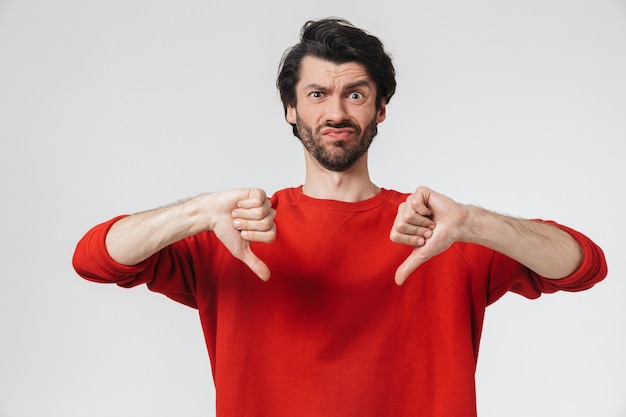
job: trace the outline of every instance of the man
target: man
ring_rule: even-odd
[[[343,20],[327,19],[304,24],[300,42],[284,55],[277,83],[288,121],[305,149],[306,178],[303,186],[278,191],[269,200],[261,189],[240,189],[201,195],[177,204],[129,216],[116,217],[91,229],[77,246],[73,266],[86,279],[128,287],[142,284],[175,300],[198,309],[212,365],[218,416],[400,416],[467,417],[476,415],[474,375],[485,307],[510,290],[530,298],[559,290],[577,291],[586,289],[603,279],[607,271],[602,251],[584,235],[556,223],[510,218],[462,204],[423,186],[408,194],[378,187],[369,179],[367,152],[395,91],[394,69],[379,40]]]

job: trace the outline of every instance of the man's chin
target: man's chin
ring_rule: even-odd
[[[334,157],[327,155],[323,157],[316,158],[319,164],[326,169],[336,172],[343,172],[348,170],[353,167],[358,160],[361,156],[355,158],[355,157],[346,158],[345,155],[340,155],[343,157]]]
[[[345,172],[349,170],[352,166],[354,164],[347,166],[349,165],[334,165],[322,164],[323,167],[329,171],[336,172]]]

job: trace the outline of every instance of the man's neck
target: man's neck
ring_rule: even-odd
[[[320,199],[326,199],[349,202],[353,202],[362,201],[373,197],[380,192],[380,188],[375,185],[370,179],[367,164],[366,155],[360,160],[354,166],[345,171],[338,172],[329,170],[322,167],[315,161],[307,158],[306,165],[306,178],[303,187],[304,194],[310,197]]]

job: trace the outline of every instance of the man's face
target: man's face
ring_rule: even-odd
[[[288,106],[286,118],[289,123],[296,124],[300,138],[305,148],[324,168],[334,171],[344,171],[348,169],[366,153],[377,131],[377,124],[385,119],[385,103],[376,110],[376,85],[367,73],[365,67],[360,64],[352,62],[337,64],[307,55],[301,63],[300,79],[296,87],[297,106]]]

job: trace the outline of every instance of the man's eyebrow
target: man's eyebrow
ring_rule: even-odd
[[[351,90],[360,87],[367,87],[371,88],[373,84],[371,80],[365,79],[359,80],[348,84],[343,87],[344,90]],[[326,86],[316,83],[312,83],[305,86],[305,90],[312,90],[327,91],[332,90],[332,87]]]

